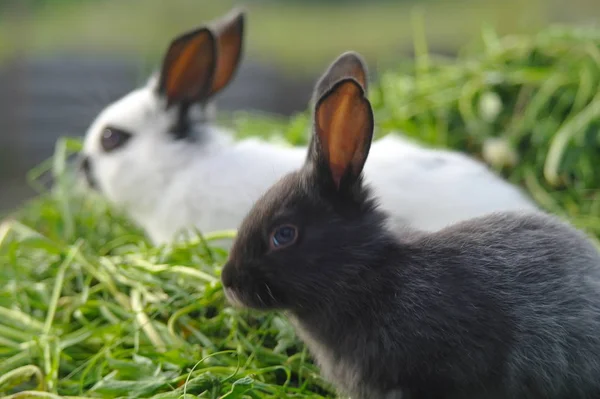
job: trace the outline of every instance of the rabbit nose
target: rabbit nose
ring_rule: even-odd
[[[80,170],[87,174],[90,170],[90,164],[89,157],[85,156],[82,156],[79,161],[79,165],[78,166]]]
[[[89,187],[93,189],[98,189],[98,185],[93,177],[92,172],[91,162],[88,156],[85,155],[80,158],[78,168],[80,172],[82,172]]]
[[[223,266],[221,276],[222,285],[226,288],[230,288],[233,284],[233,279],[234,281],[233,272],[234,274],[233,265],[229,262],[228,262]]]

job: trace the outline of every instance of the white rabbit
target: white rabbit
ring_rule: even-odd
[[[164,243],[175,239],[178,232],[190,228],[197,228],[202,232],[236,228],[257,198],[280,177],[302,165],[307,153],[306,147],[288,147],[255,139],[235,141],[232,134],[215,126],[211,98],[226,86],[235,74],[242,55],[245,14],[236,9],[210,27],[203,27],[176,37],[168,49],[159,75],[150,79],[147,85],[132,92],[105,108],[91,125],[85,137],[81,166],[88,183],[115,205],[121,208],[145,230],[154,243]],[[503,180],[483,164],[460,153],[424,148],[397,135],[389,135],[373,143],[365,175],[381,199],[381,206],[393,215],[393,222],[403,226],[407,223],[424,230],[436,230],[458,221],[500,210],[536,209],[535,205],[516,187]],[[347,52],[334,61],[318,84],[324,86],[345,76],[352,77],[367,88],[367,70],[358,54]]]

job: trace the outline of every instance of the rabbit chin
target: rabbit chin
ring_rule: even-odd
[[[224,292],[226,297],[232,306],[239,309],[248,308],[261,311],[276,310],[281,309],[279,302],[273,297],[268,285],[265,285],[265,292],[260,292],[257,290],[242,290],[231,287],[224,287]]]
[[[228,287],[225,287],[224,290],[225,295],[230,304],[234,306],[236,308],[246,308],[247,306],[245,302],[241,300],[240,296],[237,292],[237,291],[232,288]]]

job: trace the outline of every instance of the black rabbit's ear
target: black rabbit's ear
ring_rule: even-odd
[[[163,61],[158,88],[159,93],[167,99],[167,108],[177,103],[185,108],[194,102],[203,102],[210,93],[217,60],[217,43],[214,35],[208,28],[204,27],[184,34],[173,40]]]
[[[213,24],[218,48],[217,63],[209,95],[211,96],[222,90],[233,78],[241,60],[242,56],[244,41],[245,17],[245,11],[239,7],[230,12],[220,20]]]
[[[368,90],[368,73],[365,61],[363,59],[358,53],[351,51],[342,54],[330,65],[325,73],[321,77],[316,85],[314,95],[314,100],[317,101],[337,82],[344,79],[351,78],[360,84],[366,93]]]
[[[316,163],[315,168],[320,177],[319,182],[332,182],[336,191],[340,191],[351,186],[360,178],[371,144],[374,126],[372,109],[361,84],[352,78],[348,78],[339,81],[320,97],[315,107],[314,120],[315,133],[311,144],[308,162]]]

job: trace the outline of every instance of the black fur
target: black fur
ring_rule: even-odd
[[[600,256],[585,235],[555,218],[542,214],[500,213],[463,222],[432,234],[406,229],[405,234],[395,235],[385,228],[386,215],[377,209],[376,202],[358,176],[350,181],[350,190],[334,191],[323,156],[316,140],[304,167],[280,180],[259,200],[243,222],[221,277],[227,296],[236,304],[261,310],[284,310],[313,354],[327,379],[341,391],[357,399],[377,398],[524,399],[600,399]],[[295,244],[278,251],[269,248],[270,231],[283,223],[298,226],[299,236]]]
[[[320,78],[316,84],[312,99],[314,104],[338,82],[343,79],[351,78],[359,82],[363,88],[364,92],[368,92],[368,69],[364,60],[357,52],[348,51],[339,56],[328,68],[324,74]]]

